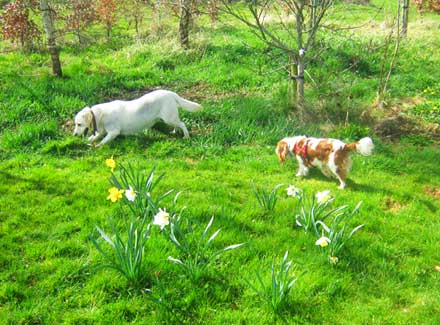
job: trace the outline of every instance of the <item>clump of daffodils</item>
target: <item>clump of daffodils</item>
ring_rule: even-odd
[[[107,200],[110,200],[114,203],[118,201],[122,198],[122,194],[124,193],[124,190],[120,190],[116,187],[112,187],[108,190],[109,194],[107,197]]]

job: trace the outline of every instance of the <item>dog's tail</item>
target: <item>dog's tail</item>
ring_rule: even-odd
[[[202,106],[199,104],[185,99],[176,94],[176,99],[179,106],[186,110],[190,112],[196,112],[202,110]]]
[[[349,151],[355,151],[360,154],[365,156],[369,156],[373,153],[374,145],[371,138],[369,137],[364,137],[357,142],[351,143],[346,145],[345,149]]]

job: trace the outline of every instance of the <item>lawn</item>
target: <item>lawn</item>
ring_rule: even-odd
[[[283,56],[275,50],[270,57],[264,55],[264,46],[242,26],[233,22],[198,25],[191,50],[183,51],[177,44],[174,25],[159,38],[148,36],[144,44],[128,43],[123,22],[111,43],[101,40],[80,49],[67,42],[61,55],[65,76],[62,80],[50,76],[46,53],[6,52],[0,56],[0,278],[0,320],[4,323],[210,323],[214,324],[321,323],[440,323],[439,297],[440,273],[434,267],[439,264],[440,154],[437,139],[421,134],[403,134],[393,141],[376,135],[374,125],[364,112],[380,120],[398,107],[404,115],[416,114],[421,119],[438,123],[434,108],[438,100],[440,70],[431,68],[440,63],[440,55],[435,47],[440,37],[434,27],[440,23],[440,17],[427,14],[422,23],[414,11],[408,38],[404,43],[390,85],[390,109],[380,112],[372,110],[381,58],[380,52],[364,50],[371,40],[380,42],[375,30],[384,16],[375,16],[376,22],[370,22],[367,13],[360,17],[370,23],[357,31],[341,35],[325,34],[322,41],[332,40],[327,51],[310,66],[310,73],[322,87],[308,86],[305,91],[315,119],[306,125],[300,125],[286,104],[287,85],[283,74],[275,72]],[[166,232],[153,225],[144,252],[145,281],[135,286],[113,269],[103,268],[104,260],[90,238],[95,238],[110,255],[111,249],[98,234],[97,225],[111,235],[110,218],[118,230],[126,231],[127,214],[120,214],[121,203],[107,200],[111,170],[104,162],[111,157],[116,161],[115,175],[129,163],[137,170],[164,176],[152,193],[153,198],[172,189],[182,191],[175,207],[171,196],[162,201],[161,208],[181,213],[181,220],[190,222],[198,235],[215,216],[209,235],[222,228],[212,245],[213,250],[240,243],[245,244],[214,259],[200,279],[193,280],[167,257],[183,258],[178,249],[166,238]],[[83,106],[118,98],[132,98],[156,88],[170,89],[203,105],[203,112],[181,114],[192,136],[186,141],[164,124],[137,136],[121,137],[99,149],[89,146],[84,139],[74,138],[63,125]],[[297,163],[293,159],[281,166],[274,152],[277,141],[286,136],[298,134],[337,137],[349,142],[368,135],[372,137],[376,147],[372,157],[353,156],[354,164],[345,190],[337,190],[337,181],[326,178],[316,169],[306,178],[295,178]],[[329,263],[326,249],[315,245],[316,237],[296,225],[297,199],[287,196],[285,189],[292,184],[311,195],[328,189],[334,199],[330,207],[347,205],[351,210],[362,200],[360,211],[348,223],[349,228],[365,224],[345,246],[336,265]],[[258,286],[256,270],[266,283],[270,283],[272,262],[278,267],[287,250],[296,267],[295,275],[305,272],[294,285],[283,308],[274,313],[250,286]],[[272,212],[259,207],[251,183],[268,191],[280,184],[277,204]],[[332,72],[345,71],[353,58],[360,59],[359,70],[344,72],[343,78]],[[416,104],[399,107],[399,102],[408,102]],[[0,51],[10,46],[3,41]],[[100,36],[98,28],[90,34]],[[384,15],[392,9],[388,3]]]

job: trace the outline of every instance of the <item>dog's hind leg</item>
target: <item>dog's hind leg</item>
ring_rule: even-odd
[[[119,132],[108,132],[106,135],[99,144],[96,145],[96,147],[99,147],[111,141],[119,135]]]
[[[328,165],[328,166],[331,171],[339,181],[340,182],[339,189],[344,189],[346,185],[347,170],[343,168],[345,167],[343,166],[338,166],[330,161]]]
[[[176,128],[180,128],[182,131],[184,135],[184,137],[182,138],[186,139],[190,138],[190,136],[185,124],[181,121],[176,121],[178,122],[167,122],[167,123]]]

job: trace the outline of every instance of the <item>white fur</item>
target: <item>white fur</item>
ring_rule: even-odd
[[[75,128],[73,134],[79,136],[85,134],[88,129],[93,130],[92,115],[92,111],[96,119],[97,132],[88,138],[90,142],[103,138],[96,147],[102,146],[115,138],[119,135],[129,135],[138,133],[146,129],[151,127],[160,120],[176,128],[180,128],[184,134],[184,138],[189,138],[189,133],[185,125],[179,118],[178,111],[178,106],[186,110],[192,112],[198,111],[202,109],[200,105],[182,98],[174,92],[163,90],[158,90],[147,94],[137,99],[129,101],[118,100],[93,106],[92,108],[86,107],[77,114],[75,118]]]
[[[356,151],[362,155],[366,156],[370,156],[371,155],[374,148],[374,145],[371,138],[367,137],[364,137],[358,141],[358,143],[356,146]]]

